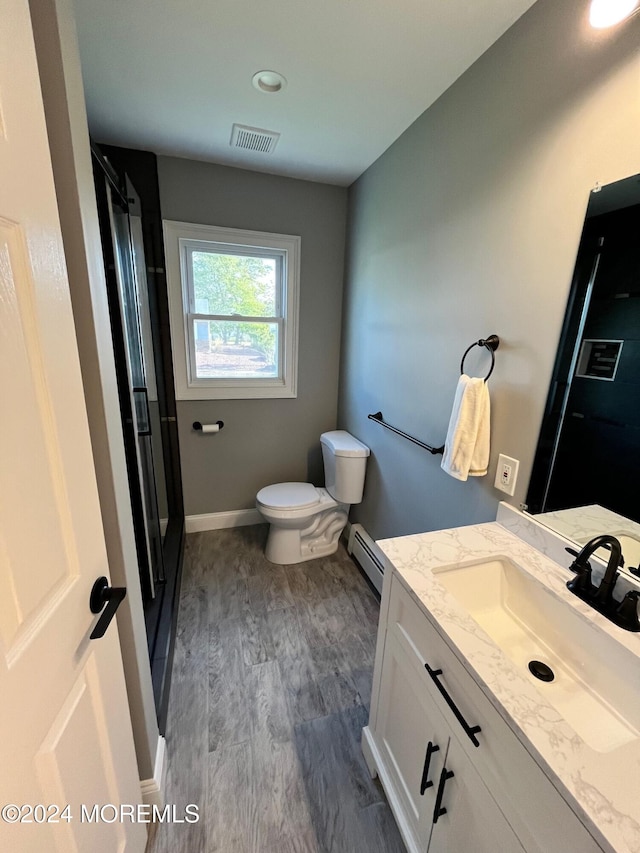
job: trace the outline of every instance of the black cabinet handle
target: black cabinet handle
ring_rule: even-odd
[[[107,578],[103,576],[97,579],[92,588],[90,596],[90,611],[95,614],[102,612],[102,614],[90,636],[90,639],[97,639],[103,637],[117,609],[126,595],[126,588],[117,588],[109,586]]]
[[[420,792],[421,796],[423,796],[426,789],[433,786],[433,782],[428,780],[429,769],[431,757],[435,752],[439,751],[439,746],[429,741],[427,748],[421,781]]]
[[[446,769],[446,767],[443,767],[440,778],[433,815],[433,825],[438,822],[439,817],[447,813],[447,809],[442,806],[442,802],[445,784],[447,780],[454,777],[454,772]]]
[[[433,670],[429,665],[425,663],[425,667],[437,688],[451,710],[467,735],[475,746],[479,747],[480,743],[476,737],[477,733],[481,732],[481,727],[477,725],[475,726],[470,726],[465,719],[453,700],[439,680],[439,676],[443,674],[441,669]]]

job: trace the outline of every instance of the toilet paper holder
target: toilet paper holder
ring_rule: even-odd
[[[215,433],[219,431],[224,427],[224,423],[221,419],[212,424],[204,424],[199,421],[193,422],[192,427],[194,431],[205,433]]]

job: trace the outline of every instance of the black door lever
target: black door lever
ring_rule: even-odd
[[[90,596],[90,609],[92,613],[96,614],[103,611],[101,616],[90,635],[90,639],[97,639],[103,637],[117,609],[126,595],[126,587],[118,588],[109,586],[108,578],[102,576],[96,580],[92,588]]]

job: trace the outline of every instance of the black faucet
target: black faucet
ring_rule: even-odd
[[[566,549],[576,557],[569,568],[576,572],[576,577],[567,582],[567,587],[574,593],[620,627],[632,631],[640,631],[640,623],[638,619],[637,604],[640,592],[636,591],[628,591],[621,602],[613,597],[614,588],[619,575],[617,568],[624,566],[621,545],[617,538],[608,534],[603,534],[592,539],[577,553],[571,549]],[[604,575],[598,588],[592,583],[589,559],[601,547],[608,548],[610,554]]]

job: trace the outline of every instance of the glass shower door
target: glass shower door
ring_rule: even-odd
[[[147,358],[143,338],[143,318],[148,315],[148,306],[142,298],[139,283],[147,273],[144,264],[144,250],[141,243],[134,248],[132,225],[127,202],[107,182],[106,189],[113,248],[114,269],[125,356],[130,404],[125,415],[125,428],[129,427],[128,462],[143,598],[155,597],[157,585],[165,582],[160,514],[158,503],[158,481],[154,451],[154,435],[159,439],[159,424],[154,422],[149,392],[150,377],[152,395],[157,398],[152,359]],[[136,491],[138,500],[133,499]]]
[[[163,546],[169,518],[169,504],[164,459],[163,438],[163,422],[156,369],[157,354],[154,349],[154,340],[149,291],[147,281],[140,200],[133,186],[128,181],[127,192],[129,207],[129,217],[138,300],[139,325],[146,384],[146,399],[152,449],[160,530]]]

